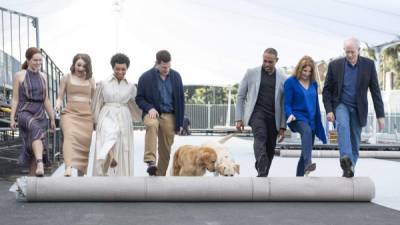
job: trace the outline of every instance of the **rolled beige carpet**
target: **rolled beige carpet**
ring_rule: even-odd
[[[400,151],[359,151],[359,157],[362,158],[379,158],[392,159],[396,159],[400,158]],[[312,157],[317,158],[338,158],[339,156],[339,151],[335,150],[313,150],[312,153]],[[278,154],[282,157],[300,157],[301,153],[301,150],[280,150]]]
[[[104,202],[117,201],[371,201],[375,194],[375,187],[373,181],[367,177],[355,177],[351,179],[339,177],[276,177],[266,178],[244,177],[68,177],[47,177],[41,178],[27,177],[24,193],[27,201],[100,201]]]

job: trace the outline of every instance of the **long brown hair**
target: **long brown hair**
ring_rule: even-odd
[[[315,81],[316,76],[315,73],[315,64],[313,59],[309,56],[303,56],[298,63],[295,68],[293,77],[294,76],[299,80],[301,76],[302,70],[306,67],[308,66],[311,67],[311,72],[310,81]]]
[[[37,54],[37,53],[41,54],[41,53],[40,49],[39,49],[35,47],[31,47],[27,49],[25,55],[26,59],[22,66],[22,69],[26,70],[28,67],[28,61],[32,59],[33,55]]]
[[[75,71],[75,65],[78,60],[81,59],[85,62],[85,67],[86,75],[85,79],[87,80],[91,78],[92,76],[92,68],[91,59],[89,55],[87,54],[81,53],[79,53],[75,55],[72,61],[72,64],[70,68],[71,73],[74,73]]]

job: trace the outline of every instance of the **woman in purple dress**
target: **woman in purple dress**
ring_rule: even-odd
[[[39,49],[31,47],[25,52],[26,60],[22,66],[22,70],[16,73],[13,82],[13,92],[11,118],[10,126],[13,130],[16,129],[18,121],[19,132],[22,142],[22,149],[19,160],[20,165],[30,165],[30,175],[44,176],[44,165],[49,163],[47,148],[46,134],[48,127],[48,118],[49,116],[51,130],[55,130],[55,125],[54,114],[49,100],[47,94],[47,82],[44,75],[40,70],[42,63],[42,55]]]

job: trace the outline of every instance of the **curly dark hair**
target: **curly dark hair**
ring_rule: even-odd
[[[129,68],[130,62],[130,61],[129,57],[124,54],[120,53],[116,53],[118,54],[113,55],[110,62],[113,69],[116,63],[117,64],[126,64],[127,68]]]

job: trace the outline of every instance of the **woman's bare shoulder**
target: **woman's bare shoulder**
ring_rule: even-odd
[[[22,82],[24,79],[26,74],[26,70],[21,70],[17,72],[16,73],[14,77],[14,79],[16,79],[20,82]]]
[[[45,81],[47,81],[47,74],[43,72],[40,71],[40,74]]]

